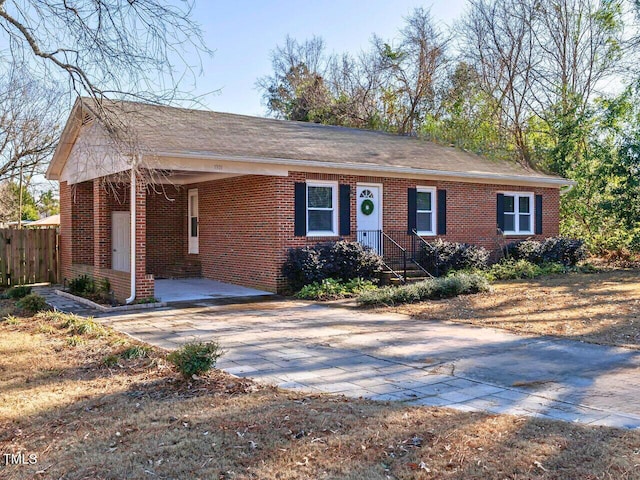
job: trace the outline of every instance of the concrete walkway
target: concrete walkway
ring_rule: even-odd
[[[226,352],[217,365],[230,373],[302,391],[335,393],[378,400],[398,400],[412,405],[445,406],[463,410],[526,415],[589,424],[640,429],[640,352],[558,339],[518,336],[504,331],[438,322],[419,321],[400,314],[385,314],[298,301],[273,300],[254,303],[219,305],[200,304],[182,308],[168,308],[116,316],[102,316],[101,321],[151,344],[170,349],[192,339],[217,339]]]

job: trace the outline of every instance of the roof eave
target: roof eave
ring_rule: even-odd
[[[82,100],[77,98],[70,113],[53,155],[46,172],[45,177],[49,180],[59,180],[60,176],[68,158],[72,148],[76,140],[80,129],[82,116]]]
[[[322,170],[331,169],[409,175],[419,177],[433,177],[441,179],[448,179],[472,183],[488,183],[550,187],[555,187],[559,188],[564,186],[577,185],[574,181],[558,177],[550,177],[487,173],[488,172],[469,172],[447,171],[408,167],[368,164],[336,162],[329,162],[313,160],[303,160],[282,158],[222,155],[205,152],[176,153],[172,152],[158,152],[152,155],[156,160],[160,158],[206,159],[216,161],[232,161],[262,164],[268,164],[291,167],[318,169]]]

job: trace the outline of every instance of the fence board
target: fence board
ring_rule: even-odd
[[[59,278],[59,267],[58,234],[56,228],[46,229],[0,229],[0,286],[7,286],[45,282],[57,283]]]

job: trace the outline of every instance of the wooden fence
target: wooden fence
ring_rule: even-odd
[[[44,229],[0,229],[0,286],[9,286],[45,282],[58,283],[59,275],[58,232],[56,228],[46,228]]]

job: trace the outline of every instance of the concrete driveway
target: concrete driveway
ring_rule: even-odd
[[[174,348],[186,341],[196,339],[217,339],[226,352],[217,365],[230,373],[303,391],[336,393],[379,400],[398,400],[414,405],[446,406],[459,409],[528,415],[592,424],[632,428],[640,428],[640,352],[558,339],[519,336],[502,331],[447,323],[418,321],[400,314],[381,314],[349,308],[298,301],[274,300],[255,303],[220,305],[199,304],[120,316],[102,317],[101,321],[142,340],[166,348]]]

